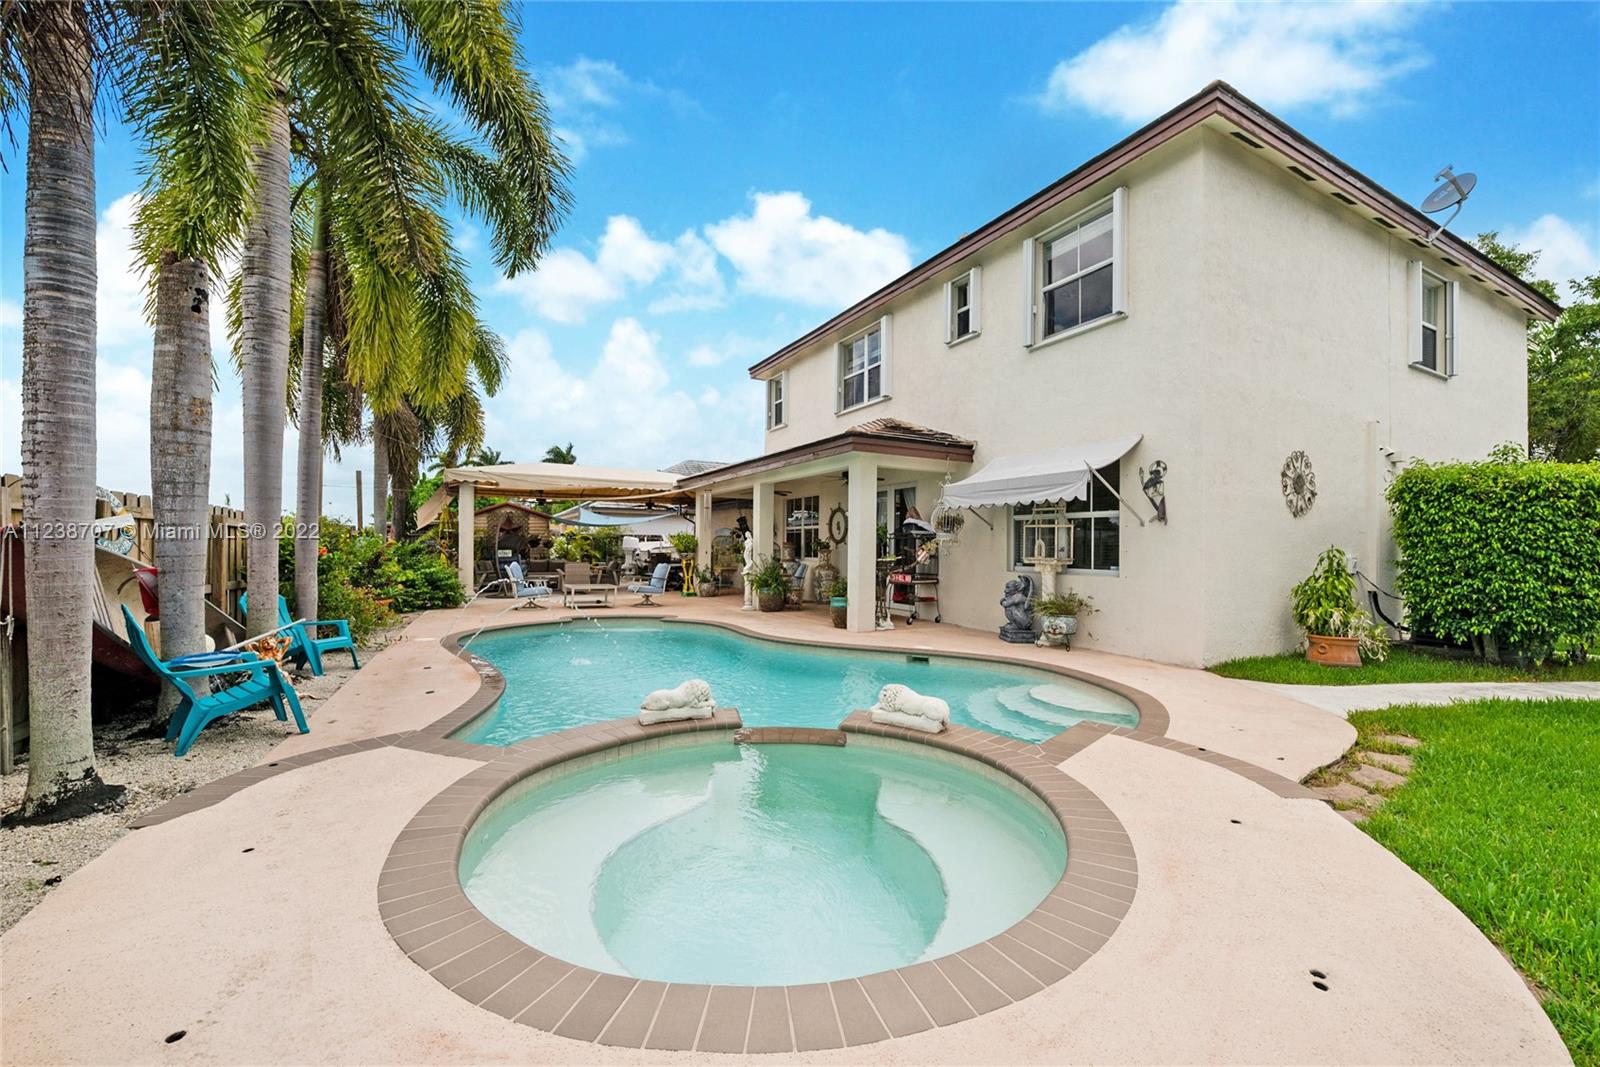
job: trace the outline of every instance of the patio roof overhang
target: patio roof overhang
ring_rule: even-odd
[[[666,471],[550,463],[531,463],[451,468],[444,471],[442,484],[418,511],[416,522],[421,527],[437,518],[460,485],[469,484],[476,490],[493,495],[587,500],[606,499],[652,500],[658,502],[682,502],[692,499],[691,494],[678,492],[679,476]]]
[[[948,463],[970,464],[973,460],[975,443],[954,435],[891,419],[879,419],[852,427],[838,434],[684,478],[677,485],[687,491],[714,489],[717,485],[761,479],[761,475],[815,464],[820,461],[838,457],[841,464],[850,454],[863,452],[909,459],[944,461]]]

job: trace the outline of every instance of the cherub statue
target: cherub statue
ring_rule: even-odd
[[[1035,638],[1033,631],[1033,612],[1031,606],[1033,595],[1033,579],[1027,575],[1019,575],[1007,582],[999,602],[1004,610],[1007,621],[1000,627],[999,634],[1002,640],[1013,643],[1031,643]]]

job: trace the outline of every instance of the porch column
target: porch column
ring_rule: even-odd
[[[755,550],[758,557],[764,559],[773,555],[774,551],[775,482],[759,482],[752,488],[752,514],[751,527],[755,537]]]
[[[696,559],[696,569],[709,567],[711,550],[711,542],[715,534],[713,527],[713,507],[712,494],[708,491],[697,491],[695,495],[695,511],[694,515],[695,531],[698,545]]]
[[[458,500],[458,573],[467,597],[471,597],[475,591],[474,585],[475,575],[474,566],[473,533],[475,513],[475,486],[469,482],[464,482],[459,485]]]
[[[876,574],[877,476],[878,466],[876,457],[869,453],[852,453],[848,467],[849,480],[846,506],[848,520],[845,571],[848,590],[847,629],[854,631],[872,631],[875,627]]]

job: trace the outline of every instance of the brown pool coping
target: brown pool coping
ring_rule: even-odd
[[[800,1052],[867,1044],[964,1021],[1024,999],[1065,978],[1090,958],[1114,933],[1134,901],[1138,869],[1135,848],[1118,818],[1092,791],[1066,774],[1043,748],[957,725],[932,735],[874,724],[864,711],[851,714],[836,731],[809,731],[778,743],[827,743],[822,734],[865,735],[942,749],[993,767],[1030,789],[1056,817],[1067,840],[1067,863],[1061,880],[1033,911],[1000,934],[949,955],[884,972],[826,983],[764,987],[665,983],[594,971],[559,959],[525,943],[481,914],[462,890],[458,873],[459,856],[470,829],[494,798],[524,779],[567,759],[674,733],[704,732],[708,743],[733,742],[740,725],[736,711],[722,708],[713,719],[645,727],[627,718],[513,744],[498,758],[455,782],[427,803],[398,836],[377,881],[378,911],[400,950],[455,994],[504,1018],[573,1039],[621,1047],[710,1052]]]

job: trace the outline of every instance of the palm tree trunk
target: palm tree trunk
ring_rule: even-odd
[[[208,305],[210,285],[209,269],[203,261],[164,253],[156,282],[154,347],[152,360],[150,450],[155,561],[160,577],[160,649],[163,659],[205,651],[205,597],[212,428],[212,372]],[[158,704],[158,718],[165,720],[175,705],[179,694],[167,685]]]
[[[299,436],[297,458],[298,488],[294,550],[294,582],[297,615],[309,619],[318,618],[318,560],[324,447],[322,438],[323,392],[323,356],[327,303],[327,184],[319,183],[313,241],[305,281],[299,409]]]
[[[94,569],[92,528],[95,492],[96,221],[90,39],[83,4],[30,5],[23,15],[30,44],[29,83],[29,127],[25,200],[22,436],[21,455],[24,473],[25,583],[28,591],[29,778],[19,818],[44,819],[99,801],[107,791],[95,766],[91,714],[91,653]]]
[[[277,628],[279,584],[279,535],[282,518],[282,470],[290,322],[289,130],[285,103],[281,96],[272,103],[266,122],[266,133],[253,161],[255,205],[246,233],[241,264],[241,307],[242,315],[244,508],[249,525],[246,551],[248,602],[247,632],[254,635]]]
[[[374,468],[373,479],[373,508],[375,530],[381,538],[387,538],[387,517],[390,486],[388,463],[388,444],[386,438],[380,428],[380,419],[374,415],[373,434]]]

